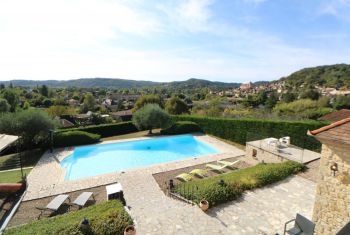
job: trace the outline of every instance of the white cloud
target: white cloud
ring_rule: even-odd
[[[323,15],[331,15],[337,18],[350,21],[350,0],[326,0],[321,3],[319,8],[318,10],[318,14]]]

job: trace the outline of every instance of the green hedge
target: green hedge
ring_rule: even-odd
[[[62,129],[58,132],[63,132],[75,130],[76,131],[83,131],[91,133],[100,135],[103,138],[118,135],[126,134],[138,131],[136,127],[131,123],[133,122],[120,122],[122,123],[105,124],[97,125],[82,127],[66,129]]]
[[[222,118],[206,117],[187,115],[181,115],[177,116],[172,116],[173,121],[191,121],[197,123],[205,133],[210,134],[225,139],[244,145],[246,142],[271,137],[280,138],[286,136],[290,136],[292,144],[304,148],[316,151],[321,151],[321,144],[313,137],[307,136],[307,131],[317,129],[330,123],[327,122],[313,121],[288,121],[274,120],[252,119],[236,118],[238,119],[228,118]]]
[[[170,127],[166,129],[162,130],[161,129],[161,134],[167,135],[184,134],[194,132],[202,132],[201,128],[199,127],[197,123],[189,121],[179,121],[175,123]]]
[[[122,204],[116,200],[112,200],[96,205],[91,206],[80,210],[57,216],[50,218],[46,218],[26,224],[22,226],[7,230],[3,233],[7,235],[16,234],[34,234],[38,235],[55,234],[89,234],[93,235],[102,234],[113,234],[122,235],[125,227],[133,223],[132,219],[124,209]],[[83,218],[87,218],[89,220],[90,230],[84,233],[80,230],[79,225]]]
[[[214,206],[223,203],[234,200],[240,197],[244,191],[260,187],[282,180],[293,174],[303,170],[305,166],[299,163],[291,161],[288,161],[281,163],[259,164],[255,166],[231,172],[231,173],[219,175],[212,177],[176,185],[175,192],[179,193],[182,196],[197,203],[204,198],[209,202],[210,206]],[[219,180],[224,180],[224,185],[218,185]]]
[[[64,132],[59,132],[55,134],[54,139],[54,147],[58,147],[75,146],[79,145],[92,144],[96,143],[100,141],[100,135],[96,134],[94,134],[82,131],[66,131]]]

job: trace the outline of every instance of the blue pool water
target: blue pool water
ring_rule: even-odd
[[[108,173],[122,171],[129,169],[147,166],[161,163],[174,161],[189,158],[218,153],[216,149],[202,142],[197,140],[191,135],[181,135],[181,136],[157,138],[144,140],[105,144],[93,145],[81,147],[76,147],[71,155],[67,157],[61,162],[61,166],[65,168],[66,170],[65,180],[71,180]]]

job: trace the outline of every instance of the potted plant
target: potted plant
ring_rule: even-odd
[[[203,199],[202,199],[199,204],[199,208],[200,207],[202,211],[207,211],[209,207],[209,202],[207,200]]]
[[[124,235],[135,235],[136,233],[136,229],[134,225],[128,225],[124,230]]]

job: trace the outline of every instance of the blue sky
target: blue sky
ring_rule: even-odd
[[[304,67],[338,63],[350,63],[350,0],[188,0],[55,0],[0,0],[0,80],[21,79],[73,79],[85,77],[104,77],[160,81],[185,80],[192,77],[229,82],[241,82],[278,79]]]

